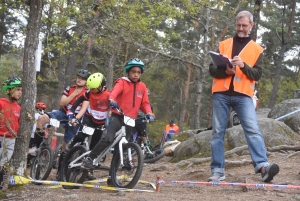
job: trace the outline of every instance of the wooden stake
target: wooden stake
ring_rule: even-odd
[[[160,178],[161,177],[157,176],[156,185],[156,192],[160,192],[160,188],[161,186],[160,181],[161,183]]]

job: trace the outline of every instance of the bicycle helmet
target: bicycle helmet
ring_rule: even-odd
[[[85,78],[87,81],[88,77],[92,74],[87,70],[82,69],[78,71],[76,75],[84,78]]]
[[[46,104],[42,102],[38,102],[37,104],[36,102],[36,109],[38,109],[45,110],[46,108]]]
[[[137,58],[133,58],[131,59],[125,64],[124,68],[124,72],[127,73],[128,73],[129,70],[133,67],[137,67],[141,68],[141,72],[143,73],[145,67],[143,62],[139,59]]]
[[[9,88],[10,89],[17,87],[20,87],[21,85],[21,79],[19,78],[9,78],[8,80],[4,81],[4,83],[2,85],[2,91],[6,92]]]
[[[104,76],[102,75],[104,74],[99,73],[95,73],[91,75],[90,75],[87,80],[87,83],[86,84],[89,89],[96,89],[101,86],[102,87],[104,87],[106,84],[106,80]]]

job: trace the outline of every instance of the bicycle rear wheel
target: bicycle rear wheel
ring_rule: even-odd
[[[55,153],[54,154],[53,168],[56,169],[58,169],[59,163],[59,159],[62,152],[62,145],[60,144],[56,149]]]
[[[150,145],[149,149],[151,152],[146,151],[144,155],[144,163],[153,163],[157,161],[162,158],[164,158],[162,157],[166,154],[165,153],[164,149],[160,149],[154,150]]]
[[[80,166],[72,168],[68,168],[69,164],[79,156],[88,151],[87,150],[85,147],[81,146],[75,146],[67,153],[65,157],[61,168],[60,169],[61,176],[60,177],[62,181],[67,182],[82,183],[85,181],[88,174],[88,172],[86,169],[82,169]],[[63,185],[63,188],[68,189],[77,189],[80,187],[76,186],[67,186]],[[77,163],[82,163],[83,159],[83,157],[81,160],[77,161]]]
[[[35,158],[31,167],[30,173],[30,177],[34,179],[35,180],[46,180],[48,177],[51,171],[53,163],[53,159],[54,155],[52,150],[50,147],[46,146],[47,147],[42,147],[40,152],[38,152],[36,157]]]
[[[112,159],[110,172],[111,174],[111,181],[113,185],[113,186],[117,187],[126,188],[133,188],[137,183],[142,173],[143,167],[143,155],[140,147],[135,143],[128,142],[130,143],[123,144],[123,167],[121,164],[119,151],[115,151],[115,152]],[[131,160],[130,160],[129,156],[129,152],[131,152]]]

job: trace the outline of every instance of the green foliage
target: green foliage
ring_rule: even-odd
[[[1,85],[7,78],[11,76],[18,77],[22,77],[22,69],[20,68],[21,60],[21,52],[19,51],[20,54],[17,53],[17,52],[13,54],[7,54],[2,56],[0,60],[0,81]],[[1,89],[0,89],[2,93],[0,95],[2,97],[6,96],[5,95],[2,91]]]

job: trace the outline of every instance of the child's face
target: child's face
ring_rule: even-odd
[[[86,79],[80,76],[77,76],[76,83],[78,86],[82,87],[86,85]]]
[[[100,87],[91,89],[89,90],[93,93],[97,93],[102,90],[103,87]]]
[[[136,82],[140,79],[142,73],[141,72],[141,68],[137,67],[132,67],[128,73],[128,76],[131,81]]]
[[[19,100],[21,98],[22,94],[22,87],[16,87],[12,95],[12,99],[13,98],[17,100]]]

